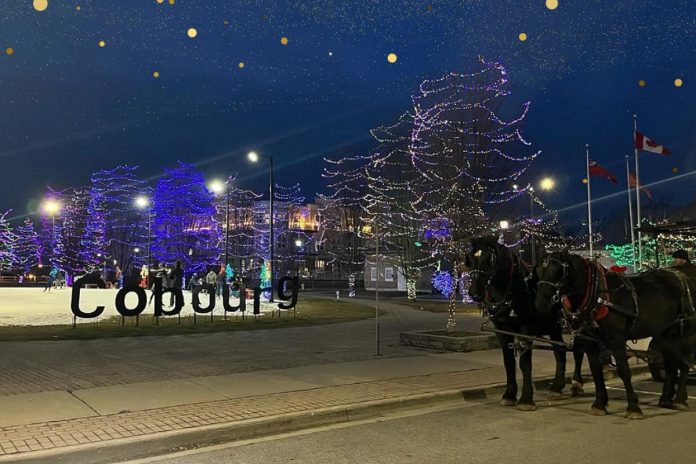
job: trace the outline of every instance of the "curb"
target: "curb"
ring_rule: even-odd
[[[35,463],[105,464],[162,455],[169,453],[219,444],[280,434],[301,430],[374,418],[389,412],[427,406],[432,406],[460,401],[466,402],[497,399],[503,394],[505,383],[494,384],[413,395],[302,412],[193,428],[111,440],[107,442],[77,445],[0,457],[0,462]],[[535,390],[546,389],[551,377],[534,380]],[[632,366],[633,376],[649,372],[647,365]],[[605,379],[617,378],[616,373],[605,373]]]

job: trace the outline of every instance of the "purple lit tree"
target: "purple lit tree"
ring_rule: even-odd
[[[40,262],[41,256],[41,242],[38,234],[35,229],[33,221],[27,217],[23,223],[16,227],[16,240],[14,248],[15,260],[15,264],[23,273],[27,273]]]
[[[84,233],[81,237],[84,244],[83,254],[85,262],[90,268],[96,267],[99,263],[108,258],[111,263],[116,262],[125,273],[132,267],[139,267],[147,257],[134,253],[135,248],[147,249],[147,218],[134,206],[135,199],[141,195],[149,195],[150,191],[144,180],[137,177],[137,166],[123,165],[110,170],[104,170],[94,173],[91,178],[90,202],[88,207],[90,214]]]
[[[203,271],[207,266],[220,263],[220,223],[214,220],[216,212],[213,204],[214,196],[207,189],[203,175],[192,165],[180,162],[176,168],[165,169],[165,173],[159,180],[155,189],[153,200],[153,253],[160,262],[171,263],[180,260],[187,271]]]
[[[85,262],[83,258],[82,238],[85,232],[88,219],[89,191],[85,188],[69,188],[62,192],[61,230],[57,240],[56,248],[59,252],[53,264],[66,271],[72,277],[85,271]]]

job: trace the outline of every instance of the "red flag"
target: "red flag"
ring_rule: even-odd
[[[589,160],[589,172],[590,176],[599,176],[604,177],[611,182],[618,185],[618,180],[613,174],[593,160]]]
[[[636,188],[636,183],[637,185],[635,174],[633,173],[629,173],[629,186],[632,188]],[[640,183],[640,190],[642,190],[651,201],[653,199],[651,191],[644,187]]]
[[[658,144],[652,140],[646,137],[642,133],[635,131],[635,148],[639,150],[646,151],[667,156],[671,155],[671,151],[663,146]]]

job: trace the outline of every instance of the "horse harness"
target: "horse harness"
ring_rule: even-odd
[[[490,319],[494,320],[502,315],[505,310],[510,309],[510,316],[514,318],[514,309],[512,309],[512,289],[513,277],[518,264],[516,259],[512,259],[509,273],[507,286],[501,300],[495,301],[491,300],[490,288],[494,281],[495,272],[490,273],[480,269],[471,269],[470,275],[482,274],[487,280],[484,290],[485,292],[483,304]],[[490,260],[491,269],[495,269],[496,259],[496,250],[489,247],[491,257]]]

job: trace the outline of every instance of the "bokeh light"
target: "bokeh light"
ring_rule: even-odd
[[[638,83],[639,87],[645,87],[646,85],[646,81],[642,79],[638,81]]]
[[[587,178],[583,178],[582,181],[583,184],[587,184],[588,183],[588,179]]]
[[[169,4],[172,5],[176,4],[175,3],[175,0],[169,0]]]
[[[677,78],[676,80],[675,78],[674,85],[677,87],[681,87],[683,84],[683,80],[681,78]]]
[[[155,78],[159,78],[160,77],[160,73],[158,71],[154,71],[153,73],[153,77]]]
[[[394,64],[392,63],[396,63],[398,59],[397,55],[394,53],[390,53],[387,57],[388,62]]]
[[[189,28],[187,32],[187,34],[189,38],[194,38],[196,37],[198,33],[196,29],[194,28]]]
[[[678,174],[679,170],[676,166],[674,167],[672,167],[672,172],[676,174],[677,172]]]
[[[559,4],[558,0],[546,0],[546,7],[550,10],[555,10],[559,5]]]
[[[13,55],[14,53],[14,49],[12,47],[8,47],[6,50],[6,54],[9,55]]]
[[[527,39],[528,38],[526,33],[522,32],[523,33],[520,33],[518,37],[520,41],[526,41]]]
[[[104,46],[105,48],[106,42],[102,40],[103,41],[99,41],[99,47],[103,48]]]
[[[288,45],[289,41],[287,37],[282,37],[280,40],[281,44],[284,45]]]
[[[36,11],[41,11],[39,12],[45,11],[48,7],[48,0],[33,0],[33,6]]]
[[[245,63],[244,62],[240,62],[238,65],[239,68],[242,69],[245,67]]]

